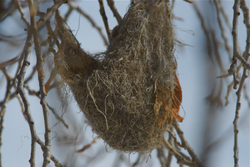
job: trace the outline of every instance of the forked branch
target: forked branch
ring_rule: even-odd
[[[172,123],[177,133],[181,140],[183,148],[186,149],[192,158],[192,160],[195,164],[198,167],[203,167],[203,165],[198,158],[198,157],[195,153],[193,149],[189,144],[184,136],[184,134],[176,120],[174,121],[172,122],[174,123]]]

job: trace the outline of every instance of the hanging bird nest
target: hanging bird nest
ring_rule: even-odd
[[[102,59],[99,57],[94,57],[83,51],[71,31],[66,28],[62,18],[56,13],[57,26],[55,31],[61,42],[59,50],[55,56],[55,66],[62,79],[62,82],[69,86],[80,108],[94,132],[100,136],[108,145],[115,149],[128,152],[146,152],[151,151],[161,145],[165,130],[174,118],[181,122],[183,118],[179,116],[179,108],[181,101],[181,88],[176,75],[177,64],[174,55],[174,35],[172,22],[172,18],[168,2],[161,0],[136,0],[131,3],[129,8],[120,25],[116,26],[113,30],[109,45]]]

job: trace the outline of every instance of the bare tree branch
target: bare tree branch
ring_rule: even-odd
[[[194,163],[189,159],[187,159],[184,157],[172,147],[168,141],[164,140],[163,141],[164,146],[168,149],[170,153],[176,157],[178,165],[179,164],[181,164],[190,166],[194,166]]]
[[[62,4],[67,2],[67,0],[59,0],[58,3],[56,3],[51,7],[47,9],[47,13],[42,17],[38,20],[36,24],[37,24],[37,28],[40,28],[52,15]],[[34,10],[36,9],[31,9]]]
[[[136,167],[139,163],[141,157],[141,153],[140,152],[136,160],[133,164],[132,167]]]
[[[24,15],[24,13],[19,0],[15,0],[15,2],[17,6],[17,8],[21,16],[21,19],[25,22],[27,26],[31,26],[30,25],[28,21]]]
[[[111,33],[109,28],[108,21],[105,11],[103,3],[103,0],[97,0],[99,1],[100,9],[100,13],[102,17],[105,27],[106,31],[109,41],[110,41],[110,39]]]
[[[248,62],[250,57],[250,22],[249,9],[246,4],[245,0],[241,0],[240,3],[240,7],[242,10],[244,15],[244,19],[243,21],[245,25],[247,32],[246,38],[246,42],[245,55],[244,57],[246,61],[242,61],[244,60],[242,58],[241,60],[244,65],[245,69],[248,68],[246,69],[250,70],[250,66]],[[245,70],[243,71],[247,74],[244,75],[247,75],[248,77],[248,75]]]
[[[249,34],[250,36],[250,31],[249,24],[250,26],[249,19],[249,12],[248,8],[247,8],[244,0],[238,1],[240,0],[235,0],[235,3],[233,8],[234,10],[233,25],[233,29],[232,33],[233,37],[233,46],[234,50],[233,59],[234,60],[230,68],[231,72],[232,70],[234,74],[234,82],[235,82],[235,72],[237,64],[237,58],[239,58],[240,52],[239,54],[238,37],[238,18],[240,13],[239,10],[239,5],[241,5],[242,10],[244,14],[244,22],[246,26],[247,30],[247,38],[246,43],[247,41],[245,53],[247,55],[246,58],[247,62],[249,58],[250,46],[249,48],[250,39]],[[239,130],[238,126],[239,114],[241,106],[241,102],[242,90],[244,85],[245,79],[246,79],[248,75],[246,67],[244,67],[243,75],[242,75],[239,88],[237,92],[236,93],[237,97],[236,108],[235,117],[233,122],[234,126],[234,166],[236,167],[240,166],[238,164],[239,155],[238,136]],[[235,87],[236,83],[234,83],[234,87]]]
[[[24,82],[24,84],[28,83],[31,79],[32,80],[33,77],[36,72],[36,67],[34,66],[32,70],[32,73],[28,76]]]
[[[11,82],[13,81],[11,80],[10,79],[8,75],[4,75],[6,76],[7,84],[5,95],[3,102],[0,106],[1,107],[0,116],[0,166],[2,167],[2,153],[1,149],[2,145],[2,134],[4,126],[4,118],[6,110],[6,105],[10,98],[11,93],[10,91],[12,86]]]
[[[28,32],[26,43],[23,50],[23,55],[24,57],[23,64],[19,73],[17,76],[18,82],[17,90],[16,92],[21,96],[23,104],[24,104],[24,114],[27,119],[30,128],[31,136],[31,156],[29,161],[31,166],[31,167],[35,167],[35,158],[36,146],[36,142],[41,145],[42,150],[46,151],[46,146],[41,141],[38,137],[36,131],[33,118],[32,117],[30,109],[30,105],[25,92],[24,89],[24,77],[26,73],[27,69],[30,64],[30,54],[32,46],[33,40],[31,29],[29,29]],[[62,166],[56,158],[52,155],[51,154],[51,159],[56,165],[56,166],[60,167]]]
[[[29,28],[27,38],[23,51],[24,58],[22,67],[17,77],[18,81],[17,92],[21,97],[24,105],[25,111],[24,113],[26,117],[30,128],[31,136],[31,156],[29,161],[31,166],[31,167],[35,167],[35,155],[37,138],[36,131],[34,124],[34,121],[31,115],[30,106],[30,105],[25,92],[24,89],[24,77],[28,67],[30,64],[30,54],[33,41],[32,34],[31,30]]]
[[[59,121],[60,123],[61,121],[63,125],[68,129],[69,127],[65,122],[56,112],[54,108],[52,108],[48,103],[48,107]]]
[[[51,154],[51,157],[50,158],[54,163],[56,167],[62,167],[61,163]],[[37,139],[37,143],[42,147],[40,148],[44,151],[47,151],[45,150],[44,150],[46,146],[45,145],[38,137]]]
[[[223,16],[226,22],[226,23],[230,30],[232,30],[232,25],[225,10],[224,9],[222,3],[221,5],[221,0],[218,0],[217,2]]]
[[[206,39],[207,43],[207,48],[208,54],[211,58],[212,56],[212,51],[211,40],[209,30],[207,26],[206,25],[205,20],[201,13],[197,4],[195,0],[193,3],[193,6],[200,20],[201,24],[203,30],[207,40]]]
[[[121,24],[122,19],[116,8],[113,0],[107,0],[109,6],[113,13],[116,18],[119,25]]]
[[[12,1],[10,2],[8,8],[7,6],[7,10],[6,8],[4,12],[4,10],[2,11],[0,11],[0,22],[4,21],[5,19],[12,15],[12,14],[16,9],[14,4],[14,0],[10,0]],[[0,2],[2,2],[1,0]]]
[[[233,24],[232,34],[233,36],[233,57],[232,61],[233,60],[229,70],[228,71],[229,74],[233,74],[234,81],[234,85],[233,88],[236,89],[237,89],[237,84],[238,86],[239,82],[236,77],[237,63],[237,59],[238,55],[240,55],[239,51],[238,36],[238,16],[240,15],[239,8],[239,2],[240,2],[239,0],[235,0],[235,3],[233,9],[234,9]]]
[[[38,73],[39,86],[40,88],[41,100],[40,102],[42,106],[44,119],[45,129],[45,145],[43,149],[43,154],[44,158],[43,163],[43,167],[45,167],[50,163],[51,151],[50,153],[51,143],[51,139],[50,135],[51,131],[49,123],[49,114],[47,106],[45,89],[44,84],[45,75],[43,69],[43,60],[41,52],[40,41],[39,37],[38,36],[38,32],[37,28],[36,17],[35,12],[36,14],[36,8],[34,4],[33,0],[28,0],[29,7],[30,11],[34,11],[34,13],[30,12],[31,27],[30,27],[33,35],[35,48],[37,60],[36,69]]]
[[[157,156],[159,161],[161,165],[161,167],[165,167],[166,160],[165,155],[163,149],[163,147],[159,147],[158,149],[157,147]]]
[[[184,134],[180,127],[179,126],[177,122],[178,121],[173,121],[173,125],[177,133],[181,140],[182,144],[182,145],[188,152],[192,158],[192,159],[196,165],[198,167],[203,167],[202,163],[200,161],[195,153],[193,149],[189,144],[184,136]]]
[[[76,151],[78,152],[82,152],[89,148],[90,147],[95,143],[96,143],[96,141],[101,137],[100,136],[96,137],[90,144],[84,146],[82,149]]]
[[[250,64],[240,55],[238,55],[238,59],[242,62],[243,66],[248,70],[250,70]]]
[[[169,140],[168,138],[169,145],[170,143],[173,147],[174,143],[174,128],[171,126],[169,130],[171,133],[170,135],[169,133]],[[173,155],[169,152],[167,157],[166,166],[167,167],[171,167],[171,164]]]
[[[215,62],[217,62],[219,67],[221,71],[221,73],[224,73],[225,71],[221,58],[219,51],[218,41],[217,41],[215,33],[213,29],[211,31],[212,41],[214,48],[214,54],[217,61]]]
[[[71,2],[68,2],[69,7],[76,10],[82,15],[91,23],[93,27],[97,29],[103,40],[106,46],[107,44],[108,46],[108,42],[105,36],[102,31],[101,27],[99,27],[89,15],[83,11],[80,7],[76,6],[73,2],[69,1]],[[67,16],[66,14],[65,18]]]
[[[221,17],[221,15],[223,7],[221,6],[219,1],[221,0],[214,0],[214,3],[216,8],[217,18],[219,25],[221,33],[221,35],[224,41],[224,45],[226,50],[228,54],[230,59],[232,58],[232,51],[229,45],[229,42],[227,38],[226,33]]]

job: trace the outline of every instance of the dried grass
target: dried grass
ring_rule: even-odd
[[[176,82],[175,74],[177,66],[174,54],[174,35],[171,15],[168,2],[161,0],[137,0],[132,2],[127,13],[124,17],[120,25],[113,29],[111,39],[104,58],[92,57],[81,49],[79,44],[72,33],[66,29],[62,19],[58,14],[56,15],[57,25],[56,32],[61,41],[61,47],[55,57],[55,64],[63,82],[69,86],[80,108],[83,112],[86,118],[88,123],[97,134],[110,146],[115,149],[128,152],[148,152],[161,145],[164,133],[173,118],[180,119],[178,113],[179,109],[179,105],[176,107],[177,117],[175,113],[169,112],[174,108],[172,104],[176,101],[181,102],[181,90],[178,86],[180,99],[176,99],[176,86],[180,85]]]

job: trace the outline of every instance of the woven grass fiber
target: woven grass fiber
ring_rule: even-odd
[[[181,101],[181,88],[176,74],[177,64],[174,55],[174,36],[171,13],[169,9],[169,2],[161,0],[137,0],[131,2],[129,8],[120,25],[116,26],[113,30],[109,45],[103,57],[97,56],[92,56],[84,51],[69,29],[67,29],[62,19],[57,12],[56,16],[57,24],[55,31],[61,43],[60,48],[55,57],[55,66],[62,79],[62,82],[70,88],[81,110],[84,114],[88,123],[92,128],[93,132],[97,134],[110,146],[115,149],[127,152],[149,152],[160,146],[166,130],[173,119],[176,119],[181,122],[183,118],[179,116],[179,108]]]

